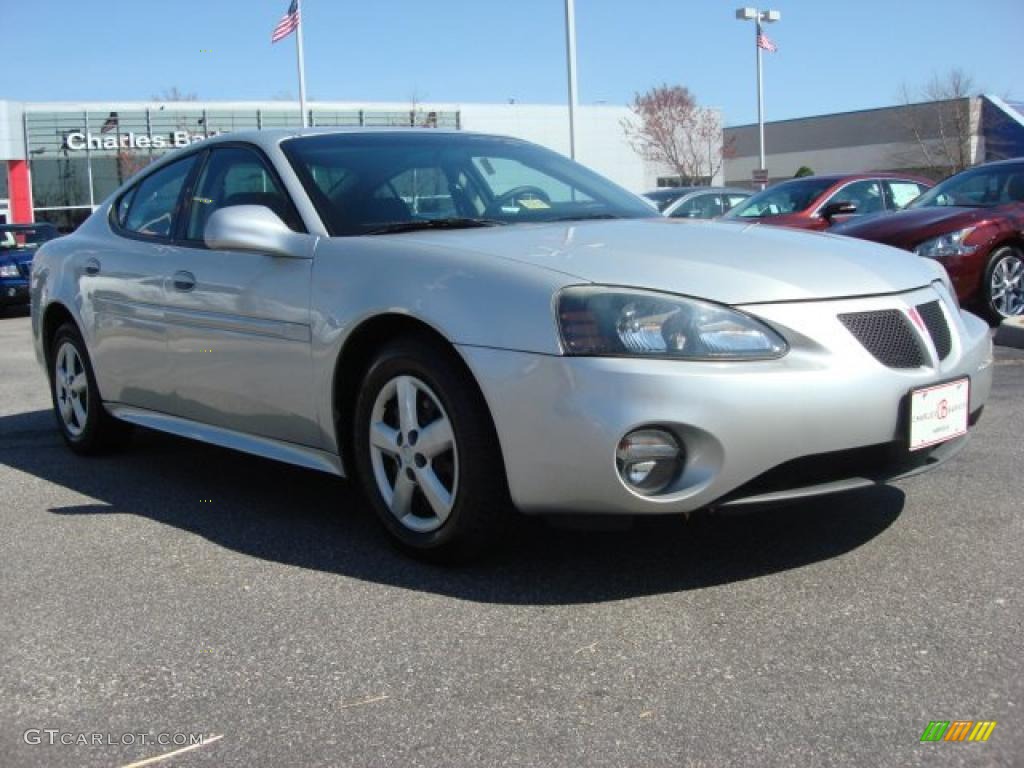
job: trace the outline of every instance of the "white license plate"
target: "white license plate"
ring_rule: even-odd
[[[952,439],[966,433],[968,428],[969,396],[969,379],[964,378],[948,383],[919,389],[911,391],[910,420],[910,450],[914,451]]]

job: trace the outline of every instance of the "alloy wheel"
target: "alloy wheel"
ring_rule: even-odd
[[[990,294],[992,307],[996,312],[1005,317],[1017,316],[1024,313],[1024,261],[1019,252],[1009,248],[1007,253],[994,264],[990,276]]]
[[[65,429],[73,437],[80,437],[86,428],[88,417],[88,379],[82,359],[75,345],[65,340],[59,348],[55,357],[54,386],[58,410]]]
[[[377,394],[370,417],[369,442],[371,463],[377,487],[389,511],[407,529],[420,533],[429,533],[442,527],[452,512],[458,490],[458,452],[452,423],[438,397],[426,383],[413,376],[401,375],[389,380]]]

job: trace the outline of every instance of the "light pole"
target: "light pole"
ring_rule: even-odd
[[[575,129],[575,112],[577,100],[576,43],[574,0],[565,0],[567,73],[568,79],[569,136],[570,144],[570,158],[575,159],[576,142]]]
[[[767,175],[764,137],[762,55],[762,49],[774,50],[774,46],[762,33],[762,24],[776,22],[781,19],[781,13],[776,10],[760,10],[748,7],[736,9],[736,19],[743,21],[755,21],[755,39],[758,111],[759,153],[759,166],[755,180],[759,181],[762,189],[767,185]]]

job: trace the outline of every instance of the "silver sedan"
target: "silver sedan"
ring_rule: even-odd
[[[960,309],[941,265],[896,250],[856,240],[742,224],[668,221],[637,197],[557,154],[515,139],[433,130],[244,132],[208,140],[164,157],[124,185],[73,234],[42,246],[31,273],[32,323],[37,356],[49,376],[58,427],[71,450],[86,454],[114,447],[135,424],[357,479],[385,526],[405,549],[437,560],[467,557],[497,536],[513,508],[525,513],[681,514],[704,507],[758,505],[862,487],[937,467],[961,449],[990,392],[993,352],[985,323]]]

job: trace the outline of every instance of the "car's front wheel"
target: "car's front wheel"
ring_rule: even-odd
[[[495,540],[507,521],[509,506],[507,485],[495,430],[483,397],[452,351],[428,338],[401,339],[384,347],[369,366],[357,399],[351,442],[362,488],[392,537],[408,552],[436,561],[460,561],[477,555]]]
[[[990,258],[984,279],[984,309],[990,320],[998,322],[1005,318],[1024,315],[1024,252],[1016,246],[1007,245],[996,249]]]
[[[103,407],[88,352],[77,327],[69,322],[58,328],[50,342],[50,375],[52,400],[58,426],[67,445],[77,453],[86,454],[102,453],[121,444],[130,432],[130,426],[111,417]]]

